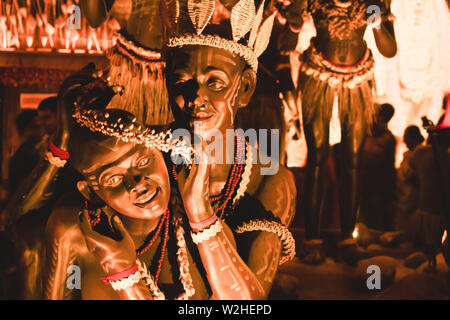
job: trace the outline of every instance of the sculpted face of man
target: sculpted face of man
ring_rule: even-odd
[[[170,185],[168,173],[162,153],[156,149],[148,149],[144,146],[121,142],[114,139],[108,139],[95,148],[90,148],[80,171],[87,180],[78,185],[79,189],[89,186],[90,190],[94,191],[106,204],[116,211],[128,217],[140,219],[154,219],[160,217],[168,206],[170,195]],[[85,190],[79,190],[84,194]]]
[[[168,89],[175,107],[184,112],[192,128],[194,122],[202,125],[202,130],[207,134],[208,130],[217,129],[224,133],[226,129],[234,128],[234,118],[238,109],[247,105],[256,85],[256,75],[254,71],[248,68],[244,60],[239,56],[223,49],[204,46],[191,46],[173,50],[168,77]]]

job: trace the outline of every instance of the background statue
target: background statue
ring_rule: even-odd
[[[396,46],[391,16],[384,2],[375,0],[299,0],[281,4],[279,9],[294,28],[300,28],[306,15],[312,16],[318,35],[312,39],[310,48],[302,54],[298,86],[302,103],[303,124],[308,150],[305,181],[302,195],[301,210],[305,217],[306,238],[303,261],[312,264],[321,263],[325,258],[319,232],[320,217],[323,206],[325,179],[331,139],[331,144],[341,141],[337,173],[339,181],[339,198],[342,240],[340,244],[341,257],[351,265],[365,256],[352,237],[358,211],[360,195],[360,164],[361,152],[366,134],[372,124],[375,108],[372,99],[373,71],[374,60],[363,38],[367,27],[372,26],[378,50],[387,58],[396,55]]]

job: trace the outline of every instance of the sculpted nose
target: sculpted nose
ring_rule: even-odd
[[[144,180],[142,175],[138,174],[135,174],[127,176],[124,179],[124,184],[128,192],[133,193],[135,193],[138,188],[137,188]]]
[[[183,91],[184,91],[184,95],[187,101],[191,103],[191,102],[196,103],[199,97],[199,90],[200,88],[198,82],[194,80],[190,80],[185,83]]]

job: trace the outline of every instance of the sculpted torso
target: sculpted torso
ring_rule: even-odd
[[[341,64],[354,64],[363,54],[366,48],[366,44],[363,40],[364,34],[367,27],[367,15],[368,1],[357,1],[352,6],[356,7],[348,12],[344,9],[336,8],[333,3],[329,1],[314,0],[310,2],[310,7],[317,33],[316,45],[319,50],[324,53],[326,57],[335,62]]]
[[[324,54],[326,58],[338,65],[353,65],[359,61],[363,55],[367,47],[364,38],[365,32],[370,23],[375,22],[378,16],[385,17],[379,29],[374,28],[374,35],[377,46],[380,52],[387,57],[393,57],[396,53],[396,47],[392,23],[386,20],[387,7],[384,0],[298,0],[295,4],[291,6],[292,14],[288,15],[289,23],[298,27],[302,25],[303,20],[300,16],[302,12],[307,12],[311,14],[316,29],[317,35],[313,40],[317,49]]]

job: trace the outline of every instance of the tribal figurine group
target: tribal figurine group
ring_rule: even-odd
[[[378,48],[384,56],[393,56],[397,52],[389,8],[380,0],[296,0],[283,2],[246,0],[132,0],[131,12],[124,0],[81,0],[82,9],[92,27],[99,26],[109,14],[115,15],[123,29],[117,34],[117,44],[109,52],[110,68],[103,77],[91,64],[64,81],[59,92],[59,127],[47,156],[48,160],[36,169],[29,183],[19,191],[16,209],[8,225],[14,225],[21,216],[25,220],[37,210],[50,210],[50,216],[45,219],[45,245],[23,249],[45,258],[26,263],[34,267],[24,271],[24,296],[51,299],[263,299],[268,297],[279,265],[295,256],[295,242],[288,228],[295,213],[296,189],[292,173],[281,165],[275,174],[262,176],[261,169],[268,167],[257,155],[255,146],[236,130],[231,138],[226,132],[234,129],[236,112],[248,104],[255,90],[259,57],[268,46],[276,17],[284,17],[287,22],[285,33],[299,33],[305,16],[311,15],[318,33],[302,56],[298,87],[308,152],[306,178],[303,189],[301,207],[305,217],[306,237],[303,260],[316,265],[324,260],[319,231],[320,212],[322,207],[325,173],[329,150],[330,123],[337,119],[341,126],[340,164],[338,162],[342,240],[340,246],[344,260],[352,264],[365,256],[351,237],[359,204],[359,161],[363,142],[375,112],[372,99],[373,58],[362,37],[370,19],[367,8],[376,4],[381,10],[381,17],[373,31]],[[173,160],[178,156],[191,160],[194,149],[182,140],[172,139],[171,130],[180,128],[191,132],[199,123],[202,129],[199,134],[205,150],[213,136],[223,142],[224,154],[233,159],[232,163],[222,163],[217,153],[195,152],[200,161],[178,166]],[[62,172],[70,168],[76,172],[73,179],[77,190],[60,196],[56,186]],[[81,268],[81,290],[67,289],[67,270],[72,264]]]
[[[81,1],[83,11],[93,27],[102,23],[109,12],[117,15],[123,29],[117,36],[117,45],[110,50],[111,68],[103,75],[91,64],[65,80],[59,91],[59,127],[47,156],[47,161],[37,168],[18,198],[21,202],[10,224],[15,226],[18,218],[26,220],[37,210],[51,210],[45,222],[45,239],[34,239],[45,244],[33,249],[41,259],[34,261],[36,273],[24,270],[23,296],[50,299],[263,299],[268,297],[279,264],[291,260],[295,254],[295,242],[288,227],[294,217],[296,193],[293,175],[281,165],[276,175],[264,176],[260,170],[267,166],[257,157],[256,148],[238,130],[232,138],[224,134],[234,127],[234,118],[238,110],[247,105],[255,89],[258,58],[267,47],[276,13],[268,1],[255,4],[253,0],[226,1],[204,0],[133,0],[131,13],[119,15],[117,9],[124,5],[124,1]],[[201,138],[206,145],[213,129],[223,133],[224,146],[232,145],[233,163],[221,163],[205,151],[195,155],[201,159],[187,166],[174,164],[175,155],[190,160],[194,149],[182,140],[172,139],[171,130],[179,127],[191,131],[196,123],[202,124]],[[69,167],[74,171],[74,192],[58,195],[57,182]],[[81,290],[68,289],[68,268],[72,265],[80,266]]]

